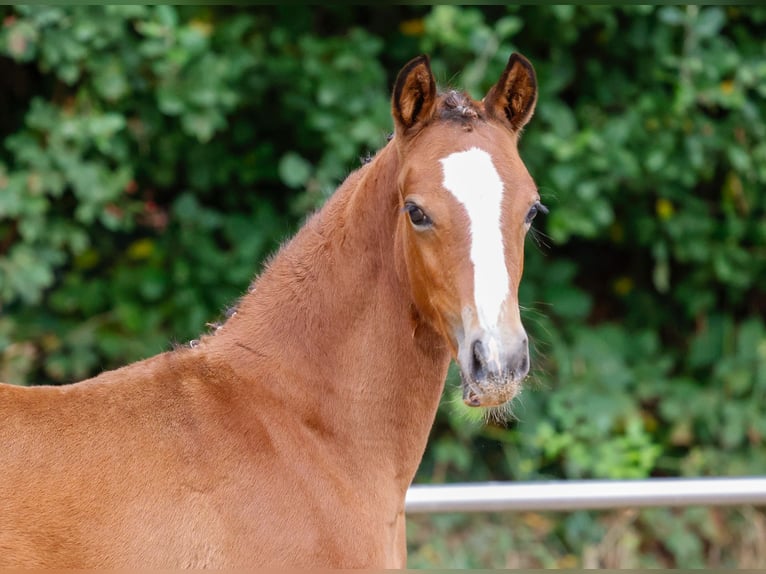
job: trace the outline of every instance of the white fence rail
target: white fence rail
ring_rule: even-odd
[[[586,509],[603,509],[633,507],[650,507],[766,505],[766,478],[758,477],[737,478],[657,479],[637,480],[601,480],[435,485],[413,485],[407,493],[406,502],[406,513],[520,511],[568,511]]]

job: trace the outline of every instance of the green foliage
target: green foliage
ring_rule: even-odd
[[[541,91],[537,111],[521,142],[521,152],[551,211],[530,235],[521,299],[533,344],[533,383],[515,407],[516,422],[509,428],[483,424],[475,411],[462,407],[453,372],[418,481],[754,474],[766,472],[766,425],[759,409],[766,390],[766,291],[766,194],[766,9],[754,6],[551,6],[324,7],[19,6],[0,9],[0,380],[21,384],[71,382],[195,338],[243,292],[260,264],[366,155],[382,146],[390,127],[388,91],[399,67],[417,53],[428,52],[438,80],[481,97],[502,72],[510,52],[517,49],[534,61]],[[764,517],[755,511],[722,515],[693,510],[602,516],[582,512],[553,519],[527,513],[512,528],[503,521],[442,517],[412,527],[413,564],[483,567],[765,565],[750,531],[763,531]],[[726,523],[746,541],[732,550],[732,541],[708,523]]]
[[[15,65],[10,71],[24,97],[3,126],[6,144],[0,154],[0,303],[8,316],[7,329],[21,345],[2,349],[3,364],[17,364],[14,348],[37,356],[10,377],[15,383],[67,382],[165,349],[169,341],[192,339],[242,293],[261,261],[294,227],[298,218],[325,199],[363,151],[378,148],[384,140],[388,98],[385,72],[376,59],[382,41],[361,29],[325,42],[308,33],[272,25],[287,18],[285,14],[158,6],[55,7],[29,6],[8,10],[0,38],[0,49]]]

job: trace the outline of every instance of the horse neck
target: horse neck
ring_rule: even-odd
[[[442,339],[427,325],[422,323],[413,305],[408,280],[395,245],[396,227],[399,211],[396,186],[398,162],[396,150],[391,143],[366,166],[351,175],[326,204],[275,257],[241,303],[235,315],[205,344],[233,370],[252,393],[253,416],[263,417],[268,409],[289,414],[280,424],[303,425],[342,443],[347,466],[369,464],[407,487],[419,464],[441,395],[450,355]],[[360,468],[362,474],[373,470]]]

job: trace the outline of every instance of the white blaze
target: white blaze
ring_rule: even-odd
[[[494,330],[499,321],[502,305],[508,295],[508,273],[505,260],[500,218],[504,186],[489,154],[478,148],[474,147],[466,151],[454,153],[440,160],[443,167],[443,185],[466,209],[470,222],[469,235],[471,239],[470,255],[474,269],[474,299],[480,325],[486,330]]]

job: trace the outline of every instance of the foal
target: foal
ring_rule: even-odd
[[[400,70],[391,99],[395,136],[372,161],[354,173],[266,267],[229,321],[194,347],[171,351],[70,386],[23,388],[0,384],[0,567],[146,568],[283,566],[302,567],[405,567],[404,499],[426,446],[451,357],[460,364],[465,403],[479,407],[499,406],[515,397],[529,369],[527,337],[520,321],[517,292],[522,273],[524,236],[540,206],[537,190],[517,152],[517,139],[534,110],[537,92],[534,69],[524,57],[514,54],[496,85],[479,102],[456,92],[438,95],[427,57],[417,57]]]

